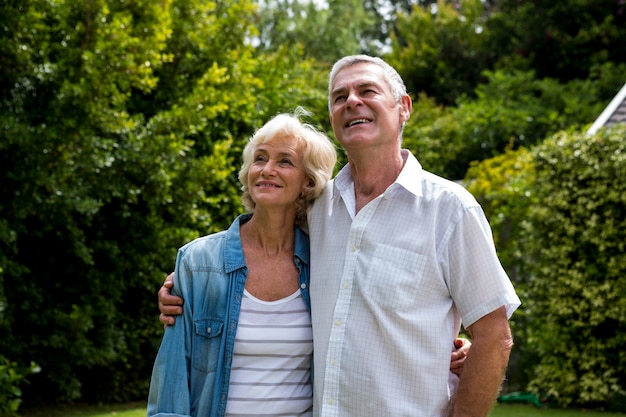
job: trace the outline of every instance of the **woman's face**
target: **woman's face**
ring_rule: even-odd
[[[253,160],[248,173],[248,187],[252,199],[258,207],[294,208],[294,204],[301,195],[309,180],[305,171],[302,154],[296,141],[288,139],[278,139],[258,145],[255,150]]]

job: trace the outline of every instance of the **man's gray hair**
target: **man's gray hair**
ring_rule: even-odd
[[[331,70],[329,78],[328,91],[329,95],[328,100],[328,107],[330,112],[332,103],[331,100],[332,87],[337,73],[343,69],[350,66],[361,63],[370,63],[378,66],[383,70],[384,80],[389,86],[396,101],[399,102],[401,98],[407,94],[406,85],[397,71],[390,65],[380,58],[367,55],[351,55],[341,58],[340,60],[336,61]]]

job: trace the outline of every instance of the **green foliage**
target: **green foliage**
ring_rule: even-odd
[[[529,150],[521,148],[472,165],[465,179],[468,190],[476,196],[484,208],[493,230],[500,258],[515,284],[524,305],[513,318],[512,325],[516,341],[509,373],[517,381],[527,381],[527,387],[542,398],[549,398],[563,406],[610,407],[625,395],[626,387],[626,356],[623,351],[626,331],[626,292],[624,242],[626,194],[625,143],[626,127],[618,126],[588,138],[574,129],[561,132]]]
[[[581,127],[591,122],[602,110],[605,103],[597,99],[606,82],[606,78],[601,71],[597,79],[581,81],[576,80],[563,84],[551,79],[536,79],[532,72],[487,72],[485,74],[486,82],[478,86],[472,98],[466,96],[459,98],[457,107],[437,108],[434,101],[421,96],[414,106],[414,118],[419,119],[408,124],[404,140],[418,151],[423,162],[430,169],[448,178],[459,179],[464,177],[472,161],[481,161],[503,153],[507,148],[530,147],[541,142],[545,137],[568,127]],[[417,122],[417,128],[410,127]]]
[[[399,13],[395,22],[395,29],[392,35],[392,50],[386,57],[387,61],[397,69],[404,79],[409,91],[419,94],[423,92],[430,96],[435,97],[440,104],[452,105],[461,94],[472,94],[475,87],[482,79],[481,72],[489,67],[491,52],[484,46],[485,36],[483,32],[484,19],[483,6],[481,0],[471,0],[454,3],[439,0],[436,5],[436,9],[422,6],[415,6],[410,14]]]
[[[372,30],[376,15],[367,9],[362,1],[354,0],[327,0],[322,6],[320,2],[310,1],[272,0],[263,2],[259,12],[259,21],[257,26],[259,30],[258,41],[262,50],[274,52],[283,47],[302,47],[304,57],[322,62],[328,65],[345,55],[354,54],[374,50],[376,47],[371,40],[367,39],[365,34]]]
[[[0,343],[3,351],[21,365],[36,361],[43,371],[33,376],[25,390],[25,399],[32,400],[36,397],[66,401],[100,394],[80,377],[88,373],[97,377],[102,370],[125,363],[140,364],[148,345],[138,329],[145,328],[145,320],[131,320],[134,315],[149,317],[151,309],[134,298],[155,291],[143,273],[154,273],[154,262],[138,248],[149,248],[150,227],[158,228],[160,223],[149,225],[144,195],[150,193],[151,181],[135,174],[142,167],[151,168],[143,159],[154,155],[148,144],[138,144],[133,133],[142,122],[142,115],[129,113],[125,107],[132,91],[145,92],[157,85],[153,70],[168,60],[160,54],[168,34],[168,20],[163,13],[170,4],[136,3],[124,7],[118,2],[42,2],[23,4],[12,31],[3,31],[3,39],[9,46],[4,51],[6,57],[15,63],[1,106],[2,132],[2,191],[0,209],[7,225],[2,236],[3,253],[10,254],[1,280],[7,307],[1,324],[7,335]],[[137,396],[143,391],[129,373],[112,396]],[[115,381],[103,378],[95,381],[106,385]],[[131,389],[121,384],[132,380]]]
[[[445,146],[446,141],[453,137],[461,127],[456,119],[452,116],[451,109],[437,104],[434,98],[428,96],[422,92],[413,102],[413,108],[411,119],[406,123],[403,135],[403,147],[410,149],[417,155],[420,162],[427,170],[452,179],[446,171],[448,162],[455,156],[453,148]]]
[[[529,278],[525,303],[530,315],[528,347],[538,358],[529,387],[536,393],[553,398],[562,406],[575,405],[595,406],[607,404],[614,397],[625,394],[626,386],[626,355],[623,348],[626,344],[626,250],[623,232],[626,228],[626,144],[626,129],[622,126],[602,131],[591,138],[575,132],[562,132],[550,138],[533,150],[537,178],[535,190],[538,203],[529,207],[522,240],[524,253],[528,258],[527,273]]]
[[[325,62],[319,63],[314,60],[305,58],[306,53],[301,46],[295,46],[283,45],[276,52],[264,53],[257,64],[256,73],[262,74],[262,94],[257,97],[257,111],[267,118],[279,112],[288,112],[300,105],[312,113],[312,120],[307,121],[333,135],[328,119],[327,98],[328,66]]]
[[[580,129],[593,120],[625,80],[623,6],[618,2],[418,1],[330,1],[325,8],[310,2],[271,1],[259,10],[253,0],[76,1],[12,0],[0,3],[0,333],[0,350],[10,364],[0,369],[0,378],[10,376],[9,387],[21,389],[23,402],[105,402],[144,399],[153,360],[162,333],[154,296],[165,275],[172,270],[177,247],[195,237],[225,228],[241,210],[237,177],[241,150],[251,133],[274,114],[301,105],[314,113],[309,122],[331,134],[326,105],[327,75],[331,62],[343,54],[378,51],[394,27],[392,49],[386,58],[400,70],[415,98],[413,115],[404,132],[404,145],[417,153],[425,168],[453,179],[464,178],[483,204],[493,226],[500,255],[523,295],[524,309],[514,317],[516,339],[536,391],[557,396],[561,403],[598,404],[624,390],[624,310],[623,257],[617,230],[623,227],[622,152],[614,133],[603,133],[590,140],[564,133],[541,146],[543,139],[564,129]],[[38,374],[27,372],[33,361],[42,368]]]
[[[479,201],[489,221],[491,227],[494,231],[494,239],[500,258],[514,282],[518,282],[520,278],[517,271],[522,260],[522,255],[518,247],[520,234],[520,228],[527,214],[528,208],[538,203],[533,193],[535,176],[531,152],[525,148],[520,148],[515,151],[508,149],[501,155],[471,165],[464,180],[465,186]]]
[[[508,149],[501,155],[479,162],[472,163],[464,180],[466,187],[477,199],[483,208],[491,226],[498,255],[523,302],[522,306],[511,319],[511,326],[515,340],[515,347],[512,352],[508,369],[506,386],[508,390],[518,391],[525,390],[529,379],[528,369],[534,362],[535,358],[526,346],[528,337],[527,333],[532,314],[526,306],[525,290],[527,285],[524,267],[526,260],[521,245],[521,233],[529,208],[539,203],[534,192],[535,175],[532,154],[528,149],[522,147],[515,150]]]
[[[489,8],[490,16],[486,28],[489,38],[490,49],[496,54],[499,68],[533,70],[539,78],[553,78],[565,82],[577,79],[586,79],[590,74],[590,68],[608,62],[626,62],[626,51],[623,47],[623,40],[626,36],[626,7],[621,1],[607,0],[584,1],[578,0],[564,0],[558,1],[544,0],[528,2],[513,0],[498,0]]]
[[[18,416],[17,412],[21,401],[22,392],[20,386],[28,375],[39,371],[38,366],[32,362],[28,368],[21,368],[14,362],[9,361],[4,356],[0,355],[0,416]]]
[[[321,108],[319,91],[311,88],[311,81],[319,79],[318,72],[296,52],[257,58],[248,40],[254,32],[254,5],[249,1],[149,1],[121,2],[114,0],[53,2],[37,0],[0,6],[7,19],[0,30],[1,61],[13,63],[10,68],[4,66],[0,110],[0,277],[1,332],[0,351],[21,367],[34,361],[41,366],[41,373],[30,376],[24,390],[24,402],[125,401],[144,398],[154,357],[162,332],[155,301],[156,289],[173,266],[177,247],[195,237],[225,228],[242,209],[237,174],[241,149],[252,132],[277,111],[296,107],[295,94],[314,107]]]
[[[405,145],[417,152],[425,167],[447,178],[456,179],[463,178],[472,162],[484,160],[503,153],[507,148],[530,147],[541,142],[546,137],[566,128],[579,128],[593,121],[622,85],[626,76],[626,57],[616,43],[625,26],[614,27],[615,23],[626,18],[617,2],[603,7],[587,2],[569,2],[578,15],[566,18],[567,8],[553,2],[525,2],[509,1],[487,2],[476,0],[453,2],[440,0],[436,2],[421,2],[408,12],[404,2],[392,2],[395,10],[401,10],[393,20],[392,49],[385,57],[402,75],[410,92],[417,96],[413,119],[407,126],[404,136]],[[547,56],[524,53],[545,46],[542,42],[535,42],[546,28],[536,22],[549,22],[554,31],[573,34],[560,37],[560,42],[584,47],[588,53],[585,59],[571,60],[578,52],[565,56],[554,59],[544,58],[564,52],[554,47]],[[558,66],[571,64],[577,67],[568,73]]]
[[[602,110],[603,103],[596,101],[595,84],[591,81],[573,81],[568,84],[562,84],[550,79],[536,79],[533,74],[519,72],[505,73],[499,72],[485,72],[487,82],[476,89],[476,99],[461,98],[458,102],[458,106],[452,110],[453,115],[462,127],[447,145],[452,147],[457,154],[448,161],[448,170],[461,169],[456,175],[462,177],[468,161],[483,160],[502,153],[508,147],[516,148],[522,146],[529,147],[540,142],[547,136],[568,127],[579,127],[588,123]]]

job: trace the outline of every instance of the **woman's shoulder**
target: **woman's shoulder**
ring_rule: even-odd
[[[203,236],[197,238],[187,243],[180,248],[179,251],[187,253],[192,253],[197,251],[204,252],[208,249],[213,250],[223,245],[228,231],[223,230],[218,232]]]

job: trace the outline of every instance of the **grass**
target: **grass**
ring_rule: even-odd
[[[570,409],[544,408],[539,408],[533,405],[525,404],[497,404],[490,416],[491,417],[626,417],[625,413],[586,410]]]
[[[106,405],[82,405],[60,406],[39,408],[20,412],[20,417],[109,417],[113,416],[118,417],[146,417],[146,406],[145,402],[133,402],[135,403]]]
[[[19,415],[22,417],[109,417],[113,416],[118,417],[146,417],[146,408],[143,402],[120,405],[86,406],[63,406],[51,408],[32,410]],[[490,416],[491,417],[626,417],[626,413],[593,411],[589,410],[573,410],[545,408],[539,408],[532,405],[518,404],[497,404]]]

